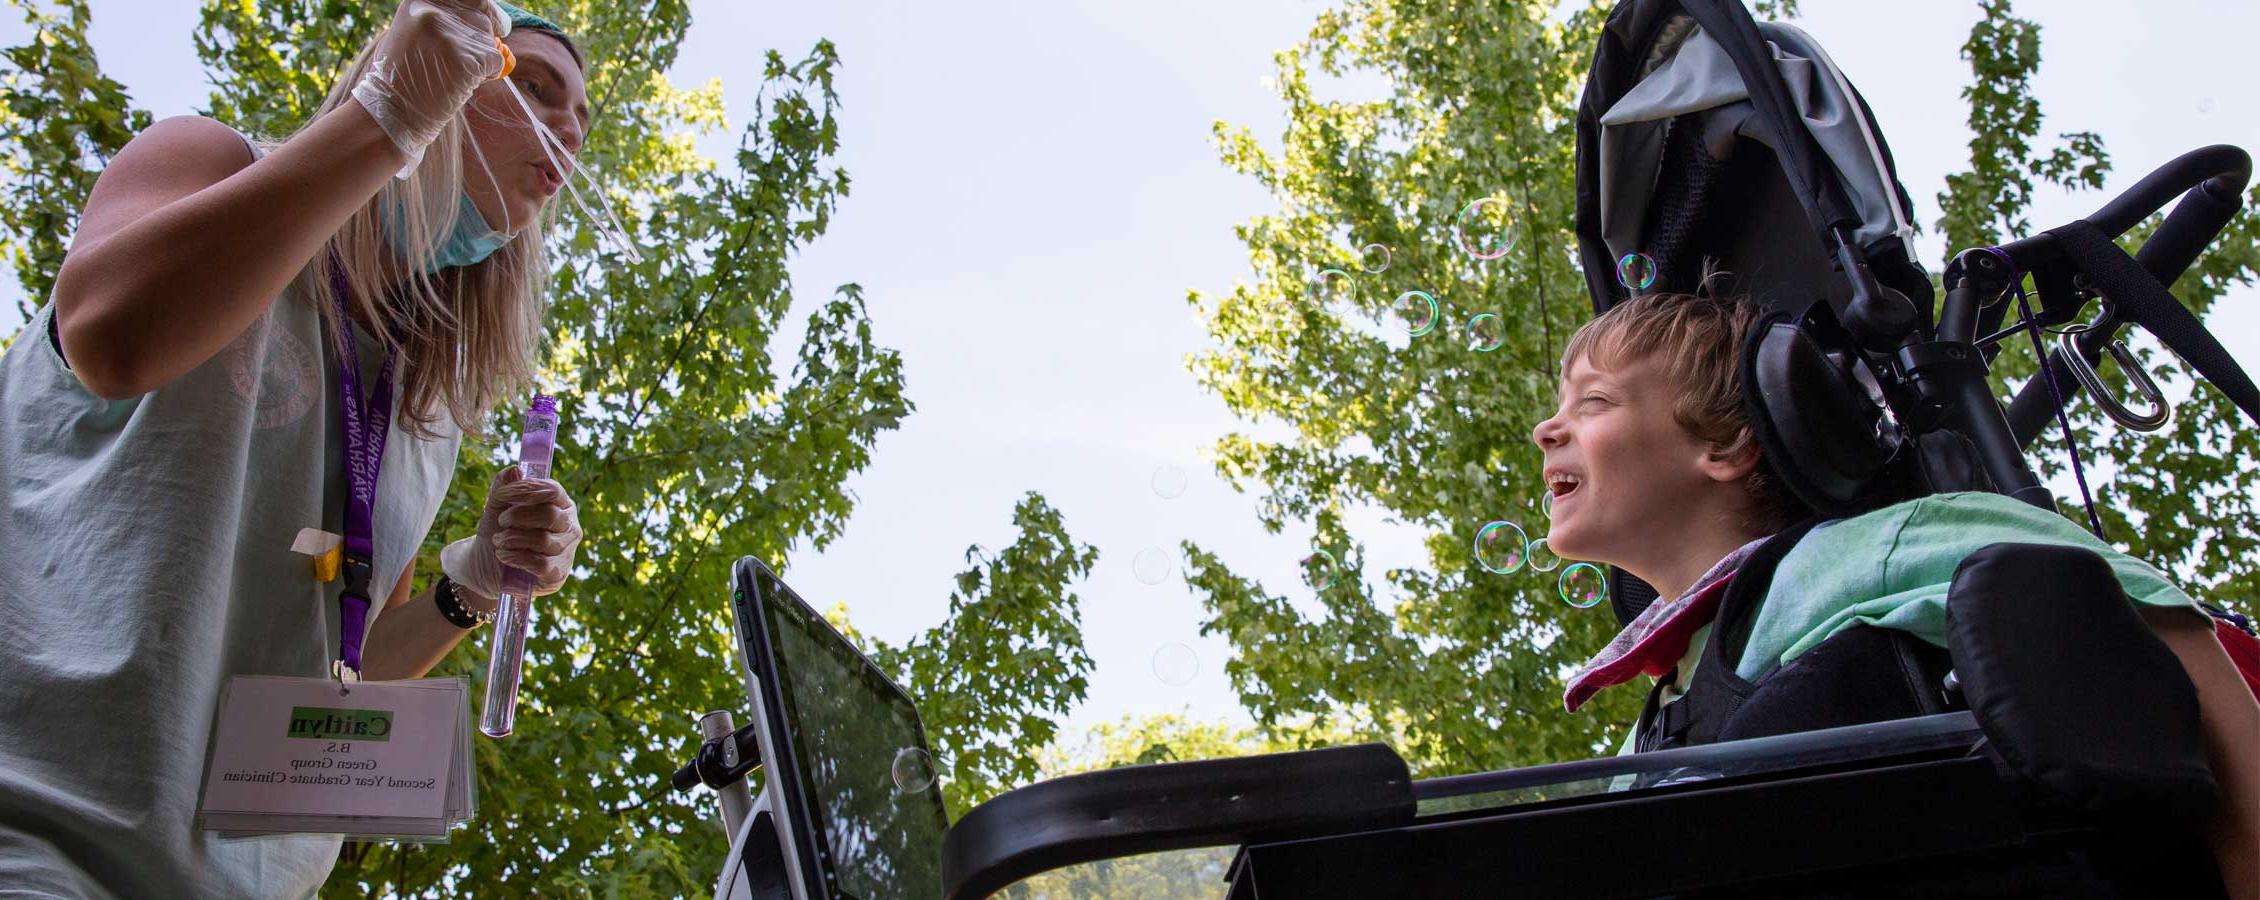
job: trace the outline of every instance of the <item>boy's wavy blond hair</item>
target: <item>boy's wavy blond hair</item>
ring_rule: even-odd
[[[1617,305],[1580,328],[1568,341],[1561,358],[1561,371],[1566,373],[1572,362],[1582,359],[1613,368],[1642,361],[1652,362],[1679,389],[1672,406],[1675,423],[1722,454],[1738,453],[1757,441],[1743,406],[1737,363],[1743,342],[1764,311],[1742,298],[1702,292],[1644,294]],[[1772,534],[1800,518],[1806,509],[1782,487],[1761,447],[1758,465],[1743,484],[1753,503],[1746,523],[1755,534]]]

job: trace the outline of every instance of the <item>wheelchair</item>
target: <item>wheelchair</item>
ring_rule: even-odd
[[[795,667],[738,592],[752,724],[718,726],[675,784],[723,789],[734,841],[717,896],[759,898],[1220,897],[1238,900],[1404,897],[2206,897],[2226,894],[2199,828],[2218,800],[2188,680],[2091,551],[2051,545],[1996,544],[1966,561],[1949,594],[1949,647],[1863,627],[1841,633],[1755,683],[1733,675],[1749,619],[1775,564],[1805,531],[1795,527],[1768,542],[1735,578],[1686,697],[1642,714],[1640,753],[1416,781],[1393,749],[1376,744],[1089,772],[1018,788],[948,820],[938,800],[878,805],[879,789],[826,782],[837,762],[794,748],[826,739],[836,752],[864,740],[866,767],[895,747],[923,747],[913,704],[841,641],[825,653],[866,704],[898,711],[884,724],[827,739],[792,698]],[[1653,290],[1694,291],[1714,263],[1771,305],[1740,359],[1748,413],[1777,475],[1816,518],[1840,518],[1933,493],[1989,490],[2052,510],[2056,504],[2026,457],[2066,404],[2085,394],[2121,427],[2155,431],[2171,413],[2165,397],[2140,376],[2133,405],[2111,394],[2093,372],[2105,353],[2139,376],[2118,333],[2144,327],[2259,423],[2260,389],[2168,289],[2240,210],[2252,163],[2242,149],[2211,145],[2170,161],[2087,218],[2010,243],[1960,252],[1942,273],[1943,295],[1911,254],[1912,208],[1868,106],[1815,40],[1792,25],[1756,22],[1738,0],[1623,0],[1607,20],[1577,119],[1577,238],[1596,315],[1630,298],[1616,263],[1636,251],[1653,262]],[[1987,381],[1998,352],[2052,331],[2042,373],[2004,404]],[[1656,597],[1628,573],[1610,573],[1610,608],[1628,623]],[[2133,255],[2115,241],[2172,203],[2172,209]],[[744,796],[743,775],[758,764],[771,773],[760,801]],[[780,581],[766,591],[773,605],[797,603]]]

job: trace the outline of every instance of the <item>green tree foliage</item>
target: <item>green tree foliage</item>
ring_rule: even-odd
[[[10,0],[10,5],[22,13],[33,34],[25,44],[5,50],[6,68],[0,68],[0,168],[6,172],[5,196],[0,198],[0,256],[13,270],[23,291],[17,306],[24,319],[47,295],[78,221],[79,206],[102,167],[135,133],[151,124],[148,112],[131,109],[123,86],[102,74],[85,37],[90,14],[83,3],[70,3],[57,10]]]
[[[1042,777],[1049,778],[1127,766],[1203,760],[1357,743],[1348,731],[1326,731],[1311,722],[1290,723],[1280,728],[1249,727],[1188,719],[1181,714],[1165,714],[1127,717],[1097,724],[1073,739],[1056,742],[1038,756]]]
[[[2030,229],[2025,213],[2031,202],[2036,178],[2064,188],[2100,188],[2111,166],[2100,137],[2091,131],[2059,135],[2064,145],[2043,155],[2035,152],[2031,143],[2040,131],[2043,115],[2029,83],[2041,62],[2041,27],[2014,15],[2009,0],[1980,0],[1982,14],[1960,51],[1972,68],[1973,80],[1961,93],[1969,105],[1971,170],[1947,176],[1947,188],[1936,198],[1942,212],[1939,224],[1951,249],[2001,244],[2005,235],[2020,236]]]
[[[388,4],[287,0],[271,3],[206,3],[193,38],[198,58],[205,64],[213,89],[207,111],[213,118],[259,135],[280,136],[307,122],[329,91],[334,77],[389,20],[393,7]]]
[[[1206,631],[1227,636],[1238,650],[1225,667],[1247,708],[1271,730],[1306,722],[1394,744],[1421,771],[1467,770],[1592,755],[1635,710],[1636,696],[1604,696],[1577,716],[1562,712],[1563,674],[1615,630],[1605,610],[1573,610],[1557,599],[1551,574],[1488,575],[1475,565],[1472,542],[1483,522],[1500,518],[1538,529],[1539,457],[1528,434],[1549,413],[1560,344],[1590,309],[1573,257],[1573,113],[1601,12],[1587,9],[1560,22],[1547,3],[1358,2],[1320,15],[1307,40],[1277,56],[1276,82],[1290,122],[1274,150],[1244,127],[1216,127],[1223,162],[1271,189],[1281,208],[1236,230],[1249,249],[1254,278],[1223,295],[1193,294],[1216,345],[1190,361],[1200,381],[1249,422],[1284,422],[1294,433],[1276,441],[1236,432],[1215,445],[1221,475],[1262,495],[1267,528],[1307,515],[1340,569],[1323,589],[1295,585],[1324,609],[1308,619],[1287,598],[1235,574],[1211,553],[1188,546],[1193,583],[1211,612]],[[1369,573],[1344,514],[1367,504],[1427,533],[1428,566]],[[1498,260],[1476,261],[1454,245],[1454,215],[1484,196],[1513,208],[1514,250]],[[1370,241],[1389,245],[1395,257],[1384,273],[1358,275],[1354,300],[1325,302],[1311,284],[1321,266],[1355,271],[1356,248]],[[1411,289],[1433,293],[1443,310],[1437,332],[1406,343],[1392,301]],[[1482,312],[1513,322],[1503,348],[1471,352],[1461,328]],[[1354,101],[1319,97],[1320,77],[1383,83],[1379,97]]]
[[[521,896],[682,895],[708,890],[724,846],[708,799],[667,793],[664,779],[695,745],[698,712],[744,706],[725,600],[730,565],[746,554],[779,563],[836,539],[854,505],[844,481],[868,464],[876,439],[911,413],[900,356],[878,342],[858,285],[842,285],[793,328],[785,320],[795,295],[785,261],[824,232],[850,181],[835,165],[838,52],[825,41],[796,61],[772,51],[762,57],[757,109],[732,158],[717,163],[696,153],[693,141],[723,126],[721,85],[676,88],[663,77],[690,23],[685,2],[628,5],[579,0],[542,9],[577,35],[589,60],[594,125],[581,160],[602,177],[642,260],[600,242],[584,217],[569,211],[551,240],[555,270],[542,380],[567,411],[557,475],[578,499],[585,538],[574,582],[539,608],[515,736],[476,744],[480,807],[475,829],[444,846],[351,848],[325,891],[332,895],[420,894]],[[942,773],[958,809],[1028,776],[1090,668],[1069,583],[1087,573],[1097,554],[1071,541],[1058,514],[1032,495],[1015,512],[1021,536],[997,558],[958,578],[950,619],[902,648],[877,648],[877,655],[930,700],[926,723],[955,770]],[[9,49],[0,149],[10,165],[0,222],[28,302],[43,302],[78,209],[103,160],[149,120],[99,68],[85,39],[85,0],[24,9],[39,32],[28,45]],[[340,69],[383,24],[390,6],[305,0],[255,4],[210,0],[192,39],[213,87],[208,114],[240,129],[281,138],[303,125]],[[419,568],[429,581],[441,543],[472,530],[479,494],[511,447],[470,442]],[[433,673],[482,679],[487,642],[473,638]]]
[[[1573,116],[1603,9],[1532,2],[1472,4],[1430,0],[1354,0],[1320,16],[1306,39],[1278,56],[1276,82],[1289,124],[1272,146],[1244,127],[1217,125],[1221,161],[1270,190],[1279,208],[1236,229],[1249,251],[1252,278],[1223,292],[1190,295],[1215,344],[1189,361],[1200,382],[1253,427],[1216,441],[1219,473],[1262,498],[1268,527],[1305,516],[1341,566],[1327,585],[1261,586],[1191,545],[1192,582],[1209,612],[1204,629],[1235,644],[1226,672],[1261,726],[1292,743],[1293,724],[1311,720],[1395,744],[1420,772],[1441,773],[1583,757],[1607,746],[1637,711],[1638,690],[1608,691],[1575,716],[1561,712],[1563,677],[1617,629],[1607,610],[1568,608],[1549,574],[1490,575],[1474,565],[1471,543],[1481,522],[1504,518],[1541,533],[1539,459],[1528,434],[1552,408],[1554,357],[1591,308],[1572,258]],[[2249,602],[2255,591],[2253,539],[2235,524],[2253,516],[2256,430],[2215,392],[2199,386],[2170,434],[2147,438],[2103,426],[2084,402],[2079,419],[2111,536],[2211,598]],[[2063,134],[2059,148],[2034,149],[2043,119],[2029,86],[2040,59],[2038,25],[2015,17],[2006,0],[1986,0],[1963,53],[1971,63],[1972,170],[1949,178],[1939,222],[1953,248],[1982,245],[2024,233],[2035,187],[2098,188],[2109,164],[2098,135]],[[1363,506],[1426,532],[1426,565],[1370,573],[1344,514]],[[2200,311],[2230,285],[2252,283],[2258,236],[2247,214],[2176,290]],[[1452,245],[1454,213],[1478,197],[1500,197],[1516,211],[1514,251],[1498,261],[1475,261]],[[1312,281],[1324,266],[1353,271],[1358,246],[1388,244],[1396,258],[1384,273],[1358,275],[1355,298],[1327,297]],[[1438,333],[1404,343],[1393,300],[1415,288],[1435,294],[1444,312]],[[1453,328],[1486,311],[1512,322],[1505,347],[1478,355]],[[2003,359],[2014,380],[2031,375],[2030,351],[2020,342]],[[1320,93],[1372,84],[1372,96],[1341,98]]]
[[[1018,505],[1014,518],[1020,537],[992,559],[979,546],[969,547],[965,558],[974,565],[957,576],[948,620],[898,648],[865,638],[869,654],[917,699],[934,749],[946,769],[945,801],[958,814],[1006,789],[1033,782],[1040,776],[1038,751],[1054,744],[1057,717],[1085,696],[1093,663],[1084,648],[1080,624],[1080,599],[1065,586],[1087,575],[1098,558],[1096,549],[1073,542],[1060,515],[1033,492]]]

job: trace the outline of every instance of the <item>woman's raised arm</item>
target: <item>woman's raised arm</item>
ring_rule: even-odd
[[[347,102],[258,162],[234,131],[197,116],[166,119],[130,141],[98,178],[53,290],[58,331],[65,357],[89,391],[113,400],[154,390],[209,359],[257,319],[329,238],[401,166],[402,154],[360,105]]]
[[[210,358],[257,318],[324,244],[395,173],[419,158],[480,83],[503,74],[505,57],[498,36],[508,24],[491,0],[404,0],[366,59],[351,97],[256,163],[236,134],[215,122],[193,117],[167,119],[129,142],[98,178],[55,286],[56,321],[64,355],[89,391],[107,398],[131,397],[158,388]]]

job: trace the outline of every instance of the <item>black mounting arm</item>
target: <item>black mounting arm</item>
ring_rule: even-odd
[[[1999,297],[2020,277],[2001,258],[1985,250],[1969,250],[1954,258],[1945,273],[1946,292],[1933,341],[1908,340],[1897,353],[1896,366],[1935,414],[1935,423],[1968,439],[1980,464],[1999,492],[2044,509],[2054,509],[2054,500],[2028,465],[1999,400],[1993,395],[1985,356],[1974,343],[1986,300]]]
[[[693,760],[676,771],[669,780],[672,791],[681,792],[700,784],[718,790],[734,785],[761,764],[756,735],[761,722],[752,722],[725,735],[704,741]]]

